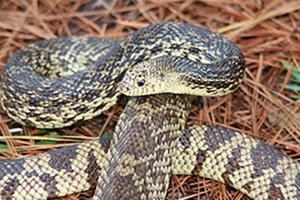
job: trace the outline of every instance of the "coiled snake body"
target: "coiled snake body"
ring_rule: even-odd
[[[132,96],[151,95],[131,99],[120,117],[112,142],[107,154],[108,143],[102,140],[91,142],[53,151],[34,157],[15,160],[0,160],[0,196],[5,199],[41,199],[64,195],[89,189],[97,182],[96,178],[100,176],[94,199],[163,199],[166,195],[166,190],[170,174],[193,174],[203,176],[227,183],[255,199],[297,199],[300,195],[300,169],[299,164],[266,144],[228,129],[217,126],[198,126],[184,127],[190,103],[188,96],[166,94],[157,96],[152,94],[161,93],[172,93],[211,96],[228,94],[237,88],[243,76],[244,61],[240,50],[233,44],[219,35],[208,30],[186,24],[169,22],[153,25],[138,31],[121,42],[96,38],[66,38],[37,42],[18,52],[8,61],[3,79],[3,89],[1,97],[1,104],[11,118],[21,123],[43,128],[57,128],[70,125],[78,121],[92,118],[115,104],[118,97],[121,93]]]

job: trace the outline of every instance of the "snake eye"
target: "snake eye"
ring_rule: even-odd
[[[142,80],[138,80],[137,83],[138,86],[140,87],[144,86],[145,82],[145,80],[143,78]]]

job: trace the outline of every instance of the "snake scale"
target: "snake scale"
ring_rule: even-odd
[[[102,139],[51,151],[40,155],[14,160],[0,160],[0,196],[4,199],[42,199],[61,196],[90,189],[98,185],[93,199],[164,199],[171,174],[193,174],[221,181],[241,191],[252,199],[300,199],[300,164],[261,141],[220,126],[184,126],[190,105],[190,98],[184,94],[208,96],[224,95],[236,90],[243,76],[244,61],[240,50],[232,43],[221,36],[206,29],[182,23],[167,22],[149,26],[139,30],[120,42],[106,39],[88,37],[68,38],[61,38],[37,42],[15,53],[6,65],[1,94],[1,104],[11,118],[22,124],[45,128],[59,128],[92,118],[115,104],[121,93],[130,96],[143,96],[130,99],[117,124],[112,142]],[[178,93],[156,95],[158,93]]]

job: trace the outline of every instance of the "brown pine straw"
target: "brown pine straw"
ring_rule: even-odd
[[[300,0],[246,0],[242,1],[232,0],[137,0],[130,1],[104,0],[8,0],[0,2],[0,74],[3,73],[4,64],[15,51],[36,40],[71,35],[89,35],[102,36],[120,39],[142,27],[162,21],[179,21],[206,27],[221,33],[238,44],[245,54],[247,67],[244,80],[239,90],[230,96],[204,99],[203,108],[196,102],[191,112],[188,124],[219,124],[263,140],[286,153],[296,160],[300,160],[300,103],[290,98],[297,93],[284,89],[291,77],[291,70],[284,69],[282,61],[286,61],[299,69],[300,57]],[[8,146],[7,150],[0,154],[0,158],[15,158],[35,154],[59,147],[92,139],[103,133],[112,133],[119,115],[124,107],[122,99],[118,105],[93,120],[55,131],[59,135],[65,137],[58,137],[56,144],[35,144],[39,138],[49,139],[49,135],[42,135],[39,130],[20,126],[14,122],[0,109],[0,141]],[[247,199],[243,194],[221,183],[199,177],[179,176],[173,176],[169,189],[169,199],[177,197],[184,199]],[[73,195],[61,199],[91,199],[92,191]],[[23,128],[23,135],[16,137],[10,132],[14,128]]]

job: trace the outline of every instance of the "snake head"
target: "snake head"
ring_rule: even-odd
[[[164,75],[157,66],[157,61],[145,61],[138,64],[134,66],[126,72],[122,80],[119,84],[119,88],[120,92],[128,96],[140,96],[158,93],[163,93],[162,88],[163,90],[164,82]]]
[[[164,56],[159,57],[144,61],[133,66],[128,70],[126,72],[123,78],[119,84],[119,88],[120,92],[128,96],[141,96],[146,95],[166,93],[185,94],[201,96],[222,96],[231,93],[237,89],[242,79],[244,66],[243,59],[238,56],[234,55],[227,58],[217,59],[213,62],[209,63],[205,63],[197,62],[187,58],[182,57]]]
[[[159,57],[144,61],[135,65],[128,70],[126,72],[123,78],[119,84],[119,91],[123,94],[130,96],[142,96],[147,95],[167,93],[184,94],[194,94],[190,91],[190,87],[183,78],[185,74],[181,69],[185,69],[185,65],[191,65],[186,60],[176,57],[166,56]]]

